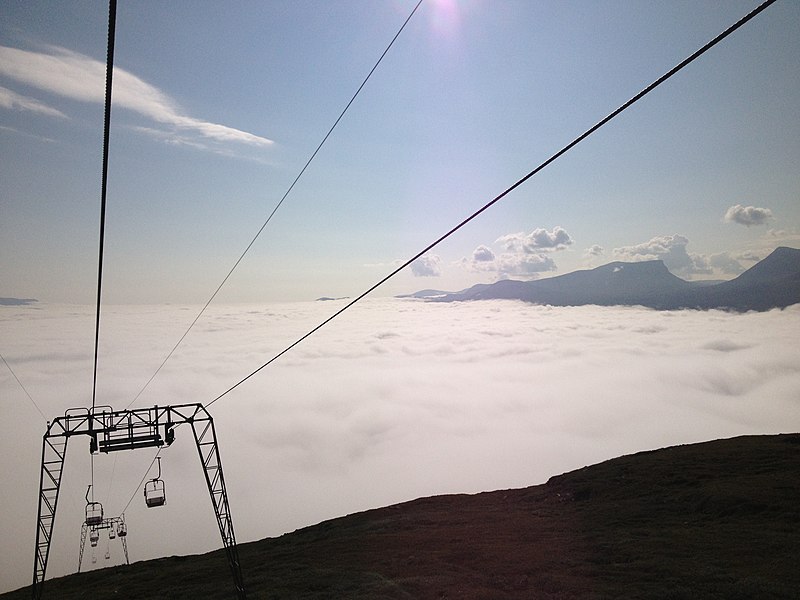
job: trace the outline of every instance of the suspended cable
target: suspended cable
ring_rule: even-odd
[[[588,129],[527,174],[494,198],[380,280],[291,344],[205,405],[205,409],[209,407],[322,328],[386,282],[488,209],[549,165],[595,132],[720,42],[775,2],[777,0],[767,0],[759,6],[660,77],[593,126]]]
[[[120,513],[123,514],[125,513],[130,505],[133,501],[139,490],[142,486],[149,473],[157,459],[160,455],[163,448],[164,447],[160,447],[154,456],[151,462],[147,468],[143,476],[133,492],[125,506]]]
[[[0,353],[0,359],[6,366],[13,377],[42,417],[42,418],[46,425],[49,425],[48,420],[39,406],[22,383],[10,365]],[[72,504],[76,509],[78,505],[75,503],[75,499],[71,496],[67,496]]]
[[[108,155],[110,135],[111,100],[114,54],[116,14],[117,0],[110,0],[109,8],[107,52],[104,120],[101,197],[97,290],[96,307],[96,317],[92,398],[92,412],[96,405],[97,374],[102,288],[106,204],[107,196],[108,164]],[[94,502],[94,455],[91,455],[91,467],[92,499]]]
[[[239,257],[184,333],[149,379],[128,405],[126,409],[134,404],[164,366],[203,314],[259,237],[319,152],[353,103],[420,6],[424,0],[419,0],[351,98],[293,181]]]
[[[109,13],[105,98],[104,131],[103,145],[100,223],[98,265],[97,295],[96,304],[96,321],[92,402],[93,410],[96,403],[96,390],[100,324],[104,246],[105,220],[107,197],[108,163],[108,156],[110,133],[111,99],[113,71],[116,12],[116,0],[110,0]]]
[[[0,353],[0,358],[6,366],[13,377],[19,385],[26,395],[31,402],[35,407],[44,420],[47,421],[47,419],[43,412],[22,383],[13,370],[4,357]]]
[[[46,425],[49,425],[47,418],[39,406],[22,383],[10,365],[3,356],[4,355],[0,354],[0,359],[6,366],[13,377],[42,417],[42,418]],[[67,496],[74,507],[77,508],[78,505],[75,503],[75,499],[71,496]]]

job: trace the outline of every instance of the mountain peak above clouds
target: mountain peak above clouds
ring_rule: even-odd
[[[637,262],[614,262],[589,270],[583,270],[545,279],[530,281],[503,280],[492,284],[479,284],[458,292],[438,294],[428,300],[446,302],[491,299],[515,299],[533,303],[557,306],[598,305],[636,305],[665,310],[688,308],[712,309],[716,308],[740,311],[781,308],[800,302],[800,250],[780,246],[767,257],[731,281],[697,285],[674,276],[661,260]],[[419,291],[414,297],[427,297]]]
[[[698,308],[726,308],[739,311],[755,310],[760,311],[781,308],[800,302],[800,250],[787,247],[778,247],[768,256],[734,279],[703,289],[694,299]]]
[[[748,284],[760,284],[779,281],[789,278],[800,276],[800,249],[785,247],[778,247],[765,258],[733,280]]]

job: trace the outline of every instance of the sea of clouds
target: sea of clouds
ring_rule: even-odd
[[[800,431],[800,362],[796,345],[800,328],[800,305],[763,313],[731,314],[720,311],[657,311],[633,307],[550,307],[500,300],[466,303],[440,303],[384,298],[364,300],[208,408],[215,420],[237,539],[240,543],[278,535],[334,517],[430,495],[523,487],[545,482],[551,476],[636,451],[739,435]],[[155,379],[140,395],[133,407],[209,402],[300,337],[347,302],[341,301],[210,307]],[[190,430],[177,428],[175,443],[161,454],[168,501],[161,509],[145,509],[140,482],[155,453],[149,449],[94,457],[95,496],[110,517],[125,512],[131,561],[169,555],[202,553],[222,545]],[[35,305],[0,307],[0,352],[48,420],[70,407],[91,405],[94,332],[94,307]],[[5,366],[0,364],[1,467],[0,592],[31,582],[42,436],[46,421]],[[96,403],[124,409],[136,396],[198,313],[199,306],[111,306],[103,308]],[[85,494],[92,477],[87,438],[70,441],[47,576],[76,571]],[[93,565],[88,547],[82,570],[122,563],[120,542],[102,539]]]

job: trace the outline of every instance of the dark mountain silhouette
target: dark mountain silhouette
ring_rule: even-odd
[[[558,306],[597,305],[638,305],[658,309],[699,308],[703,309],[718,308],[742,311],[781,308],[800,302],[800,250],[780,246],[764,259],[731,281],[719,282],[689,282],[672,275],[661,260],[631,263],[615,262],[594,269],[580,271],[545,279],[525,282],[510,280],[499,281],[493,284],[480,284],[458,292],[440,295],[428,299],[443,302],[489,299],[516,299],[534,303]]]
[[[399,295],[395,297],[400,298],[428,298],[440,296],[444,296],[453,293],[451,292],[432,289],[426,289],[415,292],[411,294]]]
[[[783,307],[800,302],[800,250],[780,246],[767,257],[734,279],[704,289],[692,298],[699,308],[725,307],[737,310],[768,310],[775,307]]]
[[[20,306],[29,305],[38,302],[38,300],[29,298],[20,298],[6,297],[2,297],[0,300],[0,305],[15,306]]]
[[[327,521],[280,537],[240,545],[240,557],[249,599],[320,599],[561,599],[611,598],[666,599],[796,598],[800,583],[800,433],[771,436],[750,436],[668,448],[626,456],[551,478],[546,484],[520,489],[425,498]],[[46,581],[43,597],[64,600],[234,598],[233,587],[222,550],[203,555],[161,558]],[[29,599],[29,587],[0,596],[4,600]],[[129,532],[129,541],[136,542],[135,531]]]

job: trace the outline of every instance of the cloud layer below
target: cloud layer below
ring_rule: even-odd
[[[686,311],[664,312],[618,307],[548,308],[507,301],[431,304],[412,300],[374,299],[358,305],[212,406],[238,539],[242,542],[279,534],[332,517],[428,495],[519,487],[543,483],[550,476],[626,453],[729,436],[800,430],[800,367],[796,359],[796,328],[800,307],[755,314]],[[206,403],[287,346],[338,308],[340,301],[211,308],[136,405]],[[145,450],[95,458],[96,489],[109,515],[118,514],[133,497],[126,511],[131,559],[208,551],[221,545],[190,434],[178,430],[176,443],[162,454],[168,504],[159,510],[145,509],[138,484],[154,453]],[[0,313],[6,359],[47,416],[62,414],[67,407],[90,404],[93,312],[90,307],[5,307]],[[29,584],[43,421],[7,370],[0,372],[2,417],[9,426],[0,448],[16,460],[2,465],[1,590]],[[98,402],[122,408],[134,397],[197,312],[195,307],[109,307],[102,316]],[[89,464],[86,440],[71,441],[49,575],[74,572]],[[122,560],[118,544],[112,544],[112,565]]]

